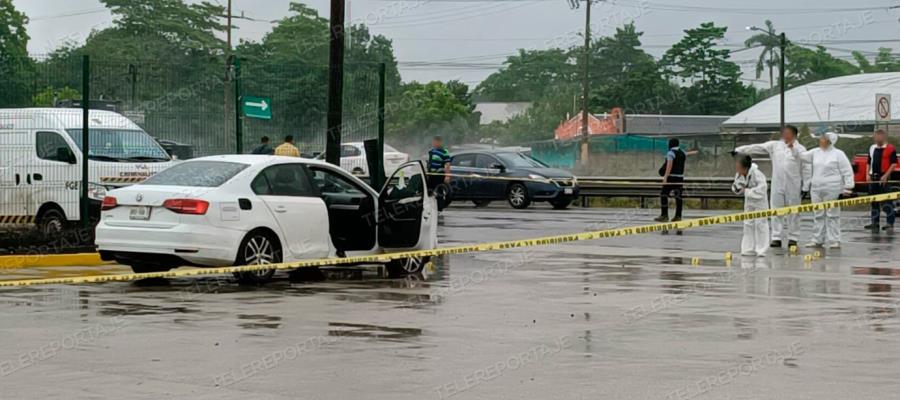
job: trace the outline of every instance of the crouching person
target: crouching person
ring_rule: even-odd
[[[760,211],[769,209],[767,179],[765,175],[752,160],[749,155],[740,154],[736,155],[736,174],[732,189],[735,194],[743,195],[745,200],[744,205],[744,211]],[[769,246],[769,223],[767,218],[748,219],[743,222],[742,255],[747,256],[764,256]]]

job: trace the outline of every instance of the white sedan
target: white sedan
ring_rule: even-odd
[[[264,155],[224,155],[193,159],[175,165],[138,184],[108,192],[103,202],[101,219],[96,229],[96,243],[102,259],[129,265],[136,272],[164,271],[183,265],[205,266],[256,265],[326,257],[337,257],[435,248],[437,244],[437,224],[436,201],[427,189],[424,168],[420,161],[406,163],[400,166],[380,193],[346,171],[318,160]],[[406,259],[390,262],[387,269],[394,275],[419,273],[428,259]],[[237,274],[241,281],[264,282],[270,279],[275,270],[265,270],[258,273]]]
[[[357,176],[365,177],[369,177],[369,169],[364,144],[363,142],[350,142],[341,145],[341,159],[340,164],[342,168]],[[410,160],[409,154],[401,152],[385,143],[384,148],[384,162],[385,176],[390,175],[396,171],[399,167]],[[316,157],[317,159],[324,160],[326,154],[323,152]]]

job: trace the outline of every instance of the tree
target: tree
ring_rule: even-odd
[[[27,90],[28,75],[32,72],[32,61],[28,58],[27,47],[29,37],[25,27],[28,21],[27,17],[16,9],[10,0],[0,0],[0,78],[0,94],[0,105],[21,105],[22,101],[27,101],[29,96]]]
[[[574,64],[571,63],[571,56],[569,52],[561,49],[533,50],[520,49],[517,55],[508,57],[504,63],[504,67],[489,76],[475,88],[475,96],[477,100],[511,102],[536,101],[542,97],[550,87],[575,82],[577,76]]]
[[[277,22],[260,42],[242,42],[235,51],[243,58],[243,85],[246,93],[268,93],[274,95],[276,120],[265,123],[269,129],[274,127],[282,133],[291,132],[302,141],[316,141],[326,129],[329,48],[329,21],[312,8],[300,3],[290,3],[289,8],[291,13]],[[376,112],[377,106],[379,64],[384,63],[386,67],[386,95],[388,99],[397,98],[400,88],[400,76],[391,41],[380,35],[371,35],[365,25],[354,25],[345,53],[344,78],[344,123],[342,130],[345,139],[353,140],[373,137],[377,126]]]
[[[677,99],[676,93],[679,89],[665,79],[656,60],[641,48],[640,36],[644,33],[637,32],[633,22],[617,29],[613,36],[597,38],[592,46],[590,110],[598,111],[621,107],[628,113],[654,113],[675,111],[680,106],[677,101],[655,102],[647,101],[657,97],[669,99]],[[571,52],[581,52],[581,49],[573,48]]]
[[[186,4],[181,0],[100,0],[116,16],[115,25],[121,34],[142,38],[151,37],[161,37],[173,46],[185,52],[223,53],[225,44],[216,34],[225,30],[225,26],[220,21],[220,16],[225,13],[225,7],[204,1],[194,4]]]
[[[798,45],[790,44],[786,50],[786,85],[790,87],[800,86],[808,83],[830,78],[858,73],[862,72],[860,67],[848,61],[835,58],[823,46],[816,46],[814,50]]]
[[[764,32],[756,34],[745,40],[745,45],[747,48],[756,47],[762,47],[762,51],[760,54],[756,64],[755,77],[759,79],[764,69],[768,68],[769,76],[770,90],[774,89],[774,69],[776,65],[780,65],[780,54],[778,54],[780,47],[780,39],[776,33],[770,20],[765,21],[766,28]]]
[[[729,60],[730,50],[717,48],[717,42],[723,39],[728,28],[715,26],[712,22],[701,23],[699,28],[685,30],[686,36],[667,51],[661,60],[665,75],[684,85],[685,111],[707,115],[729,115],[746,107],[753,98],[754,88],[747,87],[740,82],[741,72],[739,66]]]
[[[860,51],[854,51],[852,54],[860,69],[865,73],[892,72],[900,71],[900,60],[892,53],[892,49],[881,47],[878,51],[872,64]]]
[[[424,84],[413,82],[403,85],[399,99],[388,105],[388,130],[395,140],[424,144],[430,137],[437,134],[449,136],[451,141],[461,141],[475,123],[470,106],[459,98],[458,93],[454,93],[452,86],[438,81],[434,81]]]

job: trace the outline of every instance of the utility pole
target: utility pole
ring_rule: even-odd
[[[584,51],[582,87],[582,120],[581,155],[581,164],[586,167],[589,163],[590,152],[589,143],[589,115],[588,111],[589,95],[589,68],[591,31],[590,26],[590,17],[592,0],[586,0],[584,44]]]
[[[345,39],[344,30],[344,0],[331,0],[330,19],[330,45],[327,124],[326,141],[326,153],[325,158],[327,162],[336,165],[340,165],[341,127],[342,123],[342,95]]]
[[[780,80],[780,132],[783,132],[786,124],[785,119],[785,92],[786,88],[785,75],[785,61],[786,55],[785,53],[787,42],[785,33],[782,32],[779,36],[780,42],[780,74],[779,72]]]
[[[225,72],[223,88],[224,92],[223,98],[224,100],[224,129],[226,137],[232,137],[229,127],[234,120],[231,114],[233,97],[230,90],[231,89],[232,61],[232,0],[228,0],[227,4],[226,23],[226,38],[225,61]],[[239,148],[237,142],[235,149]]]

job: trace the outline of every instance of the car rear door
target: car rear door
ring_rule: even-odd
[[[433,248],[436,244],[436,200],[428,194],[428,190],[425,169],[421,161],[414,161],[402,165],[387,181],[379,196],[378,244],[386,250],[421,249]]]
[[[251,183],[252,189],[264,203],[277,223],[285,243],[282,244],[285,259],[300,259],[326,257],[330,254],[332,248],[329,233],[328,211],[325,204],[311,184],[305,167],[299,163],[284,163],[270,166],[260,171]]]

